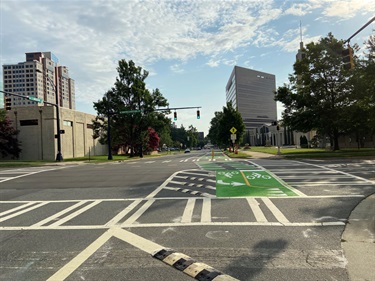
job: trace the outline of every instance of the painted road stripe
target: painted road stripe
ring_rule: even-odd
[[[299,163],[306,165],[308,165],[321,168],[330,171],[334,171],[334,172],[349,176],[350,177],[358,179],[362,181],[366,181],[366,182],[374,184],[375,182],[355,175],[351,174],[338,170],[332,169],[327,167],[314,164],[301,162],[297,161]]]
[[[211,222],[211,199],[209,198],[204,198],[203,201],[201,216],[201,222]]]
[[[344,226],[347,224],[342,221],[334,221],[332,222],[311,222],[287,223],[283,224],[279,222],[267,222],[263,223],[259,222],[202,222],[180,223],[150,223],[125,225],[121,227],[128,228],[158,228],[175,227],[198,226],[227,226],[225,227],[234,226],[247,226],[284,227],[319,227],[340,226]],[[32,227],[30,226],[0,226],[0,230],[7,231],[32,230],[86,230],[101,229],[103,230],[113,228],[113,226],[97,225],[64,225],[62,226],[53,227],[45,226]]]
[[[272,202],[269,198],[262,198],[262,200],[266,205],[275,217],[279,222],[284,224],[286,223],[290,223],[289,221],[282,213]]]
[[[108,226],[112,226],[115,225],[124,217],[135,208],[138,204],[142,202],[141,198],[133,202],[123,210],[119,213],[113,218],[104,225]]]
[[[200,176],[215,177],[215,175],[207,173],[198,173],[199,170],[196,171],[198,172],[193,172],[183,171],[177,172],[180,173],[190,175]]]
[[[46,227],[53,227],[64,224],[66,222],[72,219],[86,211],[98,204],[101,203],[101,200],[96,200],[90,204],[63,218],[48,226]]]
[[[77,203],[72,206],[69,207],[57,213],[56,214],[34,224],[32,227],[35,226],[40,226],[45,224],[69,212],[74,209],[75,209],[80,206],[88,202],[89,201],[84,200],[82,201]]]
[[[173,177],[179,173],[181,172],[178,171],[173,174],[157,188],[146,197],[146,199],[149,199],[155,197],[163,188],[167,186],[169,182],[173,179]]]
[[[186,179],[189,177],[187,176],[183,176],[178,175],[174,176],[174,178],[179,178]]]
[[[64,280],[71,274],[80,266],[94,253],[112,237],[112,234],[109,229],[96,240],[85,249],[69,262],[49,278],[47,281],[60,281]]]
[[[26,174],[21,175],[9,178],[4,179],[0,181],[0,183],[3,182],[24,177],[32,175],[39,173],[61,169],[69,167],[70,166],[63,166],[65,167],[61,167],[50,169],[37,170],[37,171],[30,172],[26,170]]]
[[[0,204],[12,204],[33,203],[31,204],[44,202],[49,203],[58,203],[81,202],[81,199],[70,199],[68,200],[63,200],[41,201],[0,201]],[[309,196],[303,199],[322,198],[363,198],[367,196],[360,194],[340,194],[338,195],[315,195]],[[104,202],[117,202],[124,201],[145,200],[145,198],[112,198],[114,199],[97,199]],[[156,200],[185,200],[190,198],[188,197],[160,197],[152,199]],[[237,197],[229,199],[233,200],[240,200],[248,198],[246,197]],[[300,200],[300,197],[289,197],[285,199],[292,200]],[[255,196],[251,198],[261,199],[264,196]],[[220,200],[226,200],[229,198],[214,198]],[[93,201],[98,200],[96,199],[86,199],[86,201]],[[277,199],[277,197],[274,198]]]
[[[270,171],[267,172],[276,179],[279,183],[283,185],[287,188],[292,191],[296,194],[302,197],[306,197],[308,196],[299,190],[295,188],[289,184],[286,183],[279,177],[272,172]]]
[[[49,203],[50,202],[41,202],[38,204],[34,205],[30,207],[17,212],[4,217],[0,218],[0,222],[2,222],[15,217],[30,211],[36,209],[45,205]]]
[[[184,185],[188,182],[180,182],[171,180],[169,183],[180,185]]]
[[[335,183],[329,182],[292,182],[291,184],[294,186],[300,186],[304,187],[313,186],[318,186],[322,185],[327,186],[340,186],[344,185],[353,186],[360,186],[364,185],[365,186],[369,186],[369,183],[361,182],[339,182]],[[375,182],[373,183],[374,185],[375,183]]]
[[[133,224],[148,208],[153,204],[155,200],[153,199],[151,199],[147,201],[141,208],[125,221],[122,225],[126,225]]]
[[[172,187],[165,187],[164,189],[175,191],[191,194],[197,195],[205,197],[217,197],[213,195],[210,195],[212,194],[202,192],[194,191],[187,189],[178,188]]]
[[[195,204],[195,199],[191,198],[187,200],[186,208],[185,206],[184,212],[181,219],[181,223],[187,223],[192,221],[192,217]]]
[[[184,254],[176,252],[170,249],[162,249],[152,254],[154,258],[158,259],[162,261],[167,264],[172,266],[190,276],[198,280],[205,280],[210,281],[222,280],[233,281],[238,280],[217,270],[206,264],[202,263],[196,261],[190,257]],[[222,279],[216,279],[219,275]]]
[[[10,213],[12,213],[21,209],[25,208],[29,206],[38,203],[36,202],[29,202],[25,204],[19,206],[6,211],[0,213],[0,217],[4,216]],[[23,203],[25,203],[24,201]]]
[[[259,206],[259,203],[255,200],[257,199],[251,198],[246,198],[247,201],[258,223],[259,222],[268,222],[264,214],[261,210]]]

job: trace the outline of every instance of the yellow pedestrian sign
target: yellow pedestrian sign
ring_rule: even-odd
[[[238,131],[237,130],[235,127],[232,127],[230,130],[231,133],[234,134]]]

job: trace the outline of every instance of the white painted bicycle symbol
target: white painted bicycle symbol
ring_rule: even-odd
[[[254,172],[252,172],[251,175],[247,175],[246,178],[251,180],[256,179],[271,179],[271,176],[267,175],[262,175],[258,173]]]
[[[237,171],[232,171],[228,172],[218,172],[219,175],[222,175],[228,178],[232,178],[234,175],[238,175],[240,173]]]

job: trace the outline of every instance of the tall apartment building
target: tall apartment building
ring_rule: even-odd
[[[56,103],[56,90],[57,88],[58,104],[62,107],[75,110],[75,91],[74,80],[69,77],[68,67],[64,66],[59,66],[57,57],[52,52],[33,52],[31,53],[26,53],[26,61],[15,64],[9,64],[3,65],[3,83],[4,91],[23,96],[31,96],[42,99],[47,102]],[[12,106],[16,107],[21,106],[42,106],[43,104],[20,97],[10,96],[12,99]]]
[[[274,99],[276,87],[275,75],[249,69],[241,67],[235,66],[226,86],[226,100],[227,102],[231,101],[234,108],[236,108],[240,112],[243,119],[246,130],[259,128],[266,124],[268,125],[273,121],[277,120],[277,111],[276,102]]]

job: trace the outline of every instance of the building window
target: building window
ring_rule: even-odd
[[[73,127],[73,122],[72,121],[64,120],[63,123],[64,127],[65,126]]]

